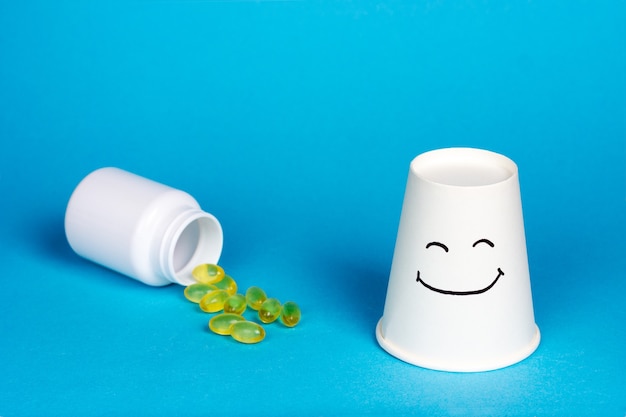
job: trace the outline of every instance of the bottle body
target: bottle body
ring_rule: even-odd
[[[119,169],[110,167],[96,170],[83,179],[73,192],[68,204],[65,217],[65,231],[69,244],[76,253],[85,258],[150,285],[159,286],[174,283],[185,285],[192,283],[191,270],[197,265],[203,263],[217,263],[221,252],[223,239],[221,226],[215,217],[201,210],[196,200],[187,193]]]

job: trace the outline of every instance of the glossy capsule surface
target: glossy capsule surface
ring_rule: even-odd
[[[220,281],[224,278],[225,274],[224,269],[218,265],[212,264],[202,264],[195,267],[192,271],[192,275],[195,280],[201,283],[209,284],[213,284]]]
[[[275,321],[280,316],[281,312],[281,305],[279,301],[275,298],[267,298],[261,305],[258,311],[258,316],[260,320],[264,323],[271,323]]]
[[[262,326],[256,323],[248,321],[239,321],[234,323],[233,323],[230,329],[232,337],[239,342],[249,344],[257,343],[261,341],[265,338],[265,331]]]
[[[201,283],[195,283],[185,287],[184,296],[190,301],[195,303],[199,303],[203,296],[212,291],[218,288],[213,285]]]
[[[208,325],[211,331],[217,334],[222,335],[230,335],[231,333],[233,324],[240,321],[246,321],[242,316],[238,314],[228,313],[222,313],[215,316],[209,321]]]
[[[239,294],[235,294],[230,296],[225,300],[223,308],[225,313],[241,314],[247,309],[246,299],[243,295]]]
[[[283,304],[280,319],[283,324],[288,327],[292,327],[296,326],[299,322],[301,318],[301,311],[299,307],[295,302],[290,301]]]
[[[228,275],[224,275],[222,279],[221,280],[214,283],[212,284],[216,286],[216,287],[225,291],[230,295],[235,295],[237,292],[238,287],[236,282],[232,277]]]
[[[261,288],[256,286],[253,286],[248,288],[245,295],[246,301],[249,307],[255,310],[259,310],[263,302],[267,299],[267,295]]]
[[[218,289],[210,292],[204,296],[202,298],[199,303],[200,308],[204,311],[210,313],[217,312],[223,310],[224,302],[229,295],[226,291]]]

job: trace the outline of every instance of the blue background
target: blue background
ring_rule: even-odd
[[[626,415],[626,2],[494,2],[493,1],[285,2],[210,1],[58,2],[0,2],[0,261],[0,416],[195,415]],[[538,350],[524,362],[498,371],[470,374],[437,372],[408,365],[385,353],[375,341],[374,328],[381,315],[409,163],[420,152],[448,146],[472,146],[503,153],[519,165],[536,319],[543,336]],[[151,288],[77,257],[66,244],[63,228],[64,207],[75,186],[86,174],[101,166],[116,166],[189,192],[223,223],[225,242],[221,263],[243,288],[257,284],[283,301],[296,300],[303,308],[303,320],[294,330],[271,324],[265,342],[248,347],[206,331],[207,316],[182,297],[182,287]]]

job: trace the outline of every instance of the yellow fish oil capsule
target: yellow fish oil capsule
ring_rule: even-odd
[[[231,331],[231,337],[232,337],[239,342],[249,344],[257,343],[261,341],[265,338],[265,331],[262,326],[256,323],[249,321],[238,321],[233,323],[230,329]]]
[[[296,326],[299,322],[301,318],[301,311],[299,307],[295,302],[290,301],[283,304],[280,319],[283,324],[288,327],[292,327]]]
[[[211,331],[217,334],[222,335],[230,335],[232,331],[232,327],[234,323],[246,320],[242,316],[238,314],[228,313],[222,313],[215,316],[210,320],[208,325]]]
[[[275,321],[279,317],[281,313],[281,305],[279,301],[275,298],[267,298],[261,305],[258,311],[258,315],[260,320],[264,323],[271,323]]]
[[[218,289],[214,290],[203,296],[199,303],[200,308],[204,311],[210,313],[217,312],[223,310],[224,302],[229,296],[227,292],[223,290]]]
[[[251,308],[258,311],[262,304],[267,298],[266,293],[260,288],[256,286],[252,286],[247,290],[245,295],[247,304]]]
[[[202,264],[195,267],[192,271],[192,275],[195,280],[201,283],[209,284],[213,284],[220,281],[224,278],[225,274],[224,269],[218,265],[212,264]]]
[[[184,291],[184,296],[190,301],[195,303],[199,303],[203,296],[212,291],[218,289],[214,285],[201,283],[195,283],[186,287]]]
[[[228,275],[224,275],[222,279],[212,284],[225,291],[230,295],[235,295],[237,292],[238,287],[235,281],[232,277]]]
[[[245,297],[240,294],[236,294],[230,296],[225,300],[223,308],[225,313],[241,314],[245,311],[247,306]]]

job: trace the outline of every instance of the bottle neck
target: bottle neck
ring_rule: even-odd
[[[189,285],[195,281],[190,273],[198,265],[208,263],[217,263],[221,253],[223,242],[222,228],[216,218],[210,214],[196,208],[188,208],[177,215],[166,230],[161,243],[158,256],[160,272],[168,281],[182,285]]]

